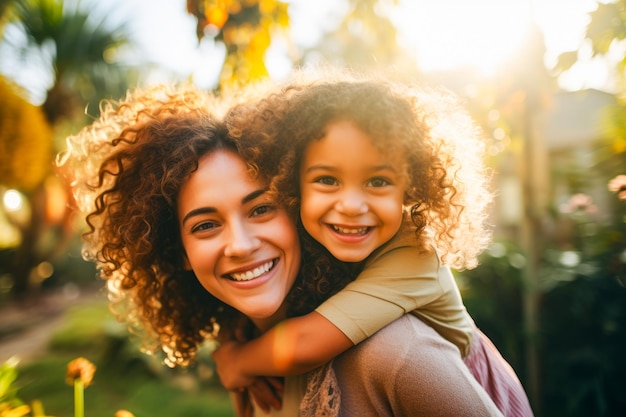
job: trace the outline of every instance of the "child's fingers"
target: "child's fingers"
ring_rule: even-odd
[[[256,404],[267,413],[270,411],[270,407],[279,410],[282,406],[282,398],[280,392],[275,389],[272,384],[268,383],[267,379],[263,378],[256,378],[254,383],[248,387],[251,396]]]
[[[282,393],[284,390],[284,380],[283,378],[275,377],[265,377],[266,382],[271,386],[273,390]]]
[[[253,410],[250,398],[248,391],[244,390],[238,391],[231,391],[231,397],[233,401],[236,416],[241,417],[253,417]]]

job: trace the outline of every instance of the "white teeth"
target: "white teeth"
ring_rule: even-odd
[[[230,277],[237,281],[248,281],[257,278],[270,270],[274,265],[274,261],[269,261],[263,265],[248,271],[241,273],[230,273]]]
[[[339,233],[345,234],[348,235],[362,235],[366,233],[368,229],[368,227],[355,228],[348,228],[332,225],[333,229]]]

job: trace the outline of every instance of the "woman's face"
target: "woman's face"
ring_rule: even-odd
[[[203,287],[217,298],[233,307],[252,319],[261,330],[284,318],[284,301],[295,280],[300,264],[300,246],[295,226],[284,209],[276,206],[267,195],[264,184],[250,177],[242,160],[233,152],[222,150],[210,153],[200,159],[198,168],[183,185],[179,193],[178,204],[179,224],[186,256],[186,266],[192,270]]]

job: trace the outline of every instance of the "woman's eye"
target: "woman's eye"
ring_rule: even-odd
[[[326,176],[324,177],[320,177],[315,179],[314,182],[319,183],[326,185],[337,185],[338,182],[337,182],[335,178]]]
[[[254,208],[252,212],[253,217],[254,216],[261,216],[268,213],[275,211],[275,206],[268,204],[264,204],[266,205],[261,205]]]
[[[213,230],[218,228],[219,226],[220,225],[214,222],[210,222],[206,221],[208,222],[203,222],[196,225],[191,229],[192,233],[209,231],[213,231]]]
[[[391,184],[392,183],[388,180],[384,178],[372,178],[368,183],[369,186],[374,187],[383,187]]]

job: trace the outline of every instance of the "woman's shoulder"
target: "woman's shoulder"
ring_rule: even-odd
[[[394,321],[369,338],[334,359],[334,365],[342,396],[342,408],[350,411],[377,410],[377,414],[358,414],[365,415],[421,416],[501,416],[494,404],[469,371],[463,361],[457,348],[416,316],[407,314]]]

